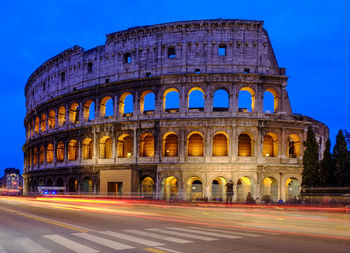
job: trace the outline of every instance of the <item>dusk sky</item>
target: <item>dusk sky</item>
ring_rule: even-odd
[[[23,157],[22,146],[25,140],[23,121],[26,114],[24,92],[24,87],[30,74],[45,61],[72,46],[79,45],[86,50],[105,43],[106,34],[126,29],[132,27],[177,21],[220,18],[227,19],[247,19],[264,21],[264,27],[268,32],[280,67],[286,67],[289,79],[287,88],[293,112],[310,116],[325,123],[329,128],[332,145],[334,145],[336,132],[340,129],[350,130],[350,90],[349,69],[350,51],[349,47],[350,35],[349,15],[350,11],[350,1],[299,1],[295,0],[285,1],[223,1],[182,1],[103,1],[72,0],[42,1],[14,1],[2,1],[0,12],[0,26],[2,57],[0,62],[1,76],[0,108],[1,116],[0,177],[4,168],[13,167],[23,170]]]

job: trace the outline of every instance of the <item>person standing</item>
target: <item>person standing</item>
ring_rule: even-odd
[[[232,204],[233,194],[234,196],[233,184],[232,180],[228,180],[230,181],[226,184],[226,203],[228,204]]]

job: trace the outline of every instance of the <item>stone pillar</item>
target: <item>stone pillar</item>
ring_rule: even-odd
[[[178,152],[179,158],[179,162],[182,163],[185,161],[187,146],[187,137],[184,129],[181,129],[179,132],[178,140],[179,148]]]
[[[79,103],[79,118],[78,118],[80,126],[84,121],[84,110],[83,103],[81,100]]]
[[[137,139],[139,138],[137,129],[135,127],[133,130],[133,163],[137,164],[135,163],[137,163],[138,151]]]
[[[48,120],[49,118],[49,114],[47,111],[46,116],[45,122],[46,128],[46,132],[45,130],[46,134],[49,130]]]
[[[65,125],[66,127],[64,128],[68,128],[71,123],[70,124],[69,115],[70,111],[69,110],[69,105],[67,104],[65,104],[65,109],[66,107],[65,112]]]
[[[97,97],[95,100],[95,121],[99,121],[100,119],[100,107],[99,100]]]
[[[158,114],[162,113],[165,108],[163,108],[163,98],[164,100],[163,95],[160,91],[156,91],[155,94],[155,113],[160,113]]]
[[[58,109],[56,108],[54,109],[55,113],[55,127],[53,128],[58,128],[59,127],[58,118]]]
[[[119,108],[118,97],[117,95],[112,98],[113,100],[113,106],[114,104],[113,111],[113,116],[114,118],[118,118],[119,116]]]
[[[133,116],[138,116],[140,113],[140,102],[138,90],[137,92],[136,90],[133,96]]]
[[[181,84],[181,88],[179,96],[179,112],[182,113],[187,112],[188,110],[188,94],[186,93],[185,84]]]
[[[204,94],[204,100],[205,98],[204,103],[205,101],[204,106],[204,112],[206,112],[208,114],[212,112],[213,112],[213,95],[211,95],[211,87],[208,83],[207,88],[207,89]]]
[[[238,102],[239,94],[238,85],[235,83],[233,83],[231,93],[232,93],[230,97],[231,99],[230,103],[230,107],[231,107],[231,103],[232,103],[232,107],[231,111],[233,115],[237,115],[236,114],[238,111]]]
[[[287,155],[287,142],[286,129],[284,128],[282,128],[281,135],[281,139],[279,143],[279,157],[282,158],[287,158],[286,153]]]
[[[93,143],[93,149],[92,156],[93,164],[97,164],[98,153],[99,149],[98,150],[99,146],[99,141],[96,133],[96,129],[94,127],[93,129],[93,135],[92,139]]]

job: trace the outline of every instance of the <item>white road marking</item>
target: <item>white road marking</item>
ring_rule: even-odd
[[[235,239],[242,238],[242,237],[232,235],[222,234],[211,232],[209,232],[201,231],[193,229],[189,229],[173,227],[168,227],[167,229],[177,230],[180,231],[194,233],[206,235],[216,237],[231,239]]]
[[[123,230],[126,232],[132,233],[145,236],[148,237],[156,238],[162,240],[169,241],[177,243],[191,243],[192,241],[187,240],[183,239],[166,236],[161,235],[153,233],[146,232],[137,230]]]
[[[119,232],[107,231],[100,231],[100,233],[114,237],[126,240],[131,241],[135,243],[141,244],[152,247],[160,246],[165,245],[165,244],[149,240],[143,239],[137,237],[124,234],[118,233]]]
[[[172,231],[170,231],[162,229],[154,228],[149,228],[151,229],[146,229],[150,231],[151,231],[164,233],[179,236],[186,237],[194,239],[202,240],[207,241],[212,241],[217,240],[219,239],[211,237],[196,235],[190,234],[182,232]]]
[[[159,249],[167,252],[174,253],[183,253],[180,251],[178,251],[166,248],[162,247],[156,247],[154,248]]]
[[[24,237],[23,238],[19,238],[15,239],[15,242],[21,246],[22,248],[26,250],[26,252],[33,253],[49,253],[50,251],[42,247],[42,246],[28,238]]]
[[[85,253],[95,253],[100,252],[96,250],[81,244],[73,241],[62,236],[55,234],[51,234],[53,235],[46,235],[42,236],[52,241],[75,252],[80,253],[84,252]]]
[[[73,233],[73,235],[77,236],[84,239],[94,242],[113,249],[118,250],[130,249],[135,248],[135,247],[121,243],[107,239],[90,234],[86,233]]]
[[[189,228],[203,230],[214,232],[220,233],[224,233],[238,235],[246,236],[251,237],[259,237],[263,235],[258,234],[250,233],[231,231],[215,229],[204,227],[187,227]]]

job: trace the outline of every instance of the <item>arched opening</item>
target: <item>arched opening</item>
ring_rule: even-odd
[[[204,96],[204,92],[201,88],[197,87],[194,87],[190,89],[188,93],[188,109],[191,111],[204,111],[204,107],[205,101]]]
[[[171,157],[178,156],[178,136],[174,133],[170,132],[170,133],[165,134],[163,138],[163,156]]]
[[[238,144],[238,156],[244,156],[242,157],[252,156],[252,142],[250,136],[247,134],[241,134],[239,135]]]
[[[56,181],[56,186],[61,187],[65,186],[64,185],[64,182],[62,178],[60,176]]]
[[[58,122],[59,126],[63,126],[65,124],[66,116],[66,108],[64,106],[60,106],[58,112]]]
[[[239,112],[254,112],[255,102],[255,93],[253,89],[249,87],[244,87],[240,89],[238,103]]]
[[[70,140],[68,146],[68,160],[73,161],[73,160],[77,160],[78,158],[78,145],[77,141],[73,139],[74,140]]]
[[[35,134],[38,134],[39,132],[39,118],[38,115],[35,119],[34,128]]]
[[[93,192],[93,182],[90,177],[85,177],[83,180],[82,190],[86,193]]]
[[[296,158],[300,156],[301,155],[300,151],[300,147],[301,143],[299,136],[296,134],[290,134],[287,139],[287,157],[292,158]]]
[[[213,110],[214,112],[227,111],[229,110],[229,96],[228,92],[224,89],[219,89],[215,91],[213,99]]]
[[[297,179],[292,177],[293,178],[288,178],[286,182],[286,200],[295,200],[297,199],[299,194],[300,194],[300,190],[301,188],[300,183]]]
[[[225,178],[221,177],[216,177],[212,182],[212,186],[211,199],[215,201],[221,201],[225,200],[226,187],[225,187],[227,182]]]
[[[166,112],[172,113],[180,111],[179,110],[179,93],[177,89],[173,88],[170,88],[166,90],[163,95],[163,110]]]
[[[171,176],[164,179],[163,178],[162,186],[163,194],[163,198],[167,200],[173,200],[177,198],[178,188],[178,179],[173,176]]]
[[[265,133],[263,144],[263,157],[277,157],[278,155],[278,138],[276,134],[271,132],[266,134]]]
[[[60,162],[64,161],[64,144],[61,140],[60,142],[58,142],[57,147],[56,158],[57,156],[57,161]]]
[[[29,166],[32,166],[32,149],[30,149],[29,152]]]
[[[54,148],[52,144],[50,144],[52,143],[48,144],[47,148],[46,159],[47,163],[51,163],[53,162],[54,152]]]
[[[113,101],[111,97],[109,96],[105,96],[107,97],[103,97],[100,102],[100,116],[103,117],[112,117],[113,115]]]
[[[279,97],[277,91],[273,88],[268,88],[270,89],[266,89],[264,93],[263,105],[263,109],[265,113],[274,113],[278,111],[279,101]]]
[[[30,123],[31,124],[30,128],[31,132],[30,130],[31,133],[31,136],[35,135],[34,134],[34,119],[32,119]]]
[[[92,145],[93,143],[91,138],[85,138],[82,143],[82,158],[85,159],[92,159],[93,149],[93,145]]]
[[[50,186],[49,187],[53,186],[53,180],[50,178],[48,178],[46,182],[46,186]]]
[[[226,135],[226,133],[217,133],[213,138],[213,156],[228,156],[228,139]]]
[[[134,99],[132,94],[130,93],[123,93],[120,98],[119,101],[119,113],[121,116],[125,116],[128,117],[133,115],[133,99]]]
[[[196,132],[190,134],[187,141],[188,155],[189,156],[203,156],[204,148],[204,140],[201,134]]]
[[[45,155],[45,150],[44,146],[40,146],[39,155],[39,164],[43,164],[44,163]]]
[[[69,177],[68,184],[68,191],[71,192],[77,192],[78,188],[78,183],[76,179],[72,177],[70,179]]]
[[[148,197],[152,197],[154,192],[154,185],[155,187],[154,181],[151,177],[147,176],[142,181],[141,185],[141,189],[142,195]]]
[[[121,158],[131,158],[133,153],[133,140],[130,135],[126,134],[122,134],[118,139],[117,149],[118,151],[118,157]]]
[[[50,129],[54,129],[55,127],[56,121],[55,117],[56,119],[56,114],[54,110],[50,110],[49,112],[48,125]]]
[[[85,102],[83,110],[84,122],[93,121],[95,117],[95,103],[94,101],[89,99]]]
[[[100,139],[99,148],[100,153],[99,157],[102,159],[107,159],[112,158],[112,139],[108,136],[104,136]]]
[[[74,124],[78,124],[79,122],[79,109],[80,111],[79,104],[77,103],[73,103],[70,105],[69,112],[69,118],[70,122]]]
[[[38,149],[35,147],[33,150],[33,163],[35,166],[38,162]]]
[[[267,177],[263,180],[262,185],[262,200],[269,202],[272,201],[276,202],[278,199],[278,188],[277,181],[275,178],[271,177]]]
[[[154,155],[154,139],[153,135],[149,133],[146,133],[141,136],[139,145],[139,156],[142,157],[153,157]]]
[[[247,197],[250,195],[252,195],[254,191],[254,187],[253,182],[249,177],[242,177],[238,180],[237,185],[237,201],[241,203],[245,203],[247,201]]]
[[[188,180],[187,185],[187,196],[189,196],[189,199],[192,200],[199,200],[203,199],[203,184],[201,179],[197,177],[192,177]]]
[[[153,91],[149,90],[142,92],[140,99],[140,110],[141,114],[150,114],[154,112],[155,110],[155,95]]]
[[[40,126],[41,132],[47,131],[46,130],[46,114],[44,113],[41,114]]]

